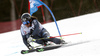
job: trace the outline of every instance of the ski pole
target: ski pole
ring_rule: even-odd
[[[33,39],[32,41],[40,40],[45,39],[56,38],[61,36],[52,36],[54,37],[51,36],[46,38],[45,38]],[[78,33],[76,33],[70,34],[62,35],[62,37],[66,36],[70,36],[75,35],[82,34],[82,32]]]
[[[51,37],[47,37],[49,38],[45,38],[33,39],[31,40],[33,41],[45,39],[53,38]]]

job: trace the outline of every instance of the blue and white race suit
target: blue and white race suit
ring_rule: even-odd
[[[28,47],[30,45],[27,41],[27,39],[28,39],[30,35],[32,35],[34,39],[44,38],[48,38],[46,37],[50,36],[49,32],[43,27],[37,19],[34,19],[31,23],[31,25],[32,26],[28,27],[27,26],[23,24],[22,23],[21,27],[20,31],[21,29],[21,33],[23,40],[24,44]],[[42,43],[45,41],[51,41],[57,44],[60,44],[61,40],[56,38],[51,38],[49,39],[44,39],[44,41],[43,40],[36,40],[36,43],[40,44],[44,44]]]

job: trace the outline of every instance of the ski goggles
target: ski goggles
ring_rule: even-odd
[[[25,24],[23,25],[28,24],[30,23],[30,21],[26,21],[22,23]]]

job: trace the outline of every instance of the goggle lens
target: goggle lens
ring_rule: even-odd
[[[22,23],[25,24],[23,25],[31,23],[28,21],[26,21]]]

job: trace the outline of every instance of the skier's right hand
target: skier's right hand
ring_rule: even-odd
[[[36,38],[35,40],[33,35],[30,35],[31,39],[31,41],[36,41]]]
[[[30,36],[27,40],[28,43],[35,41],[37,40],[31,37]]]

